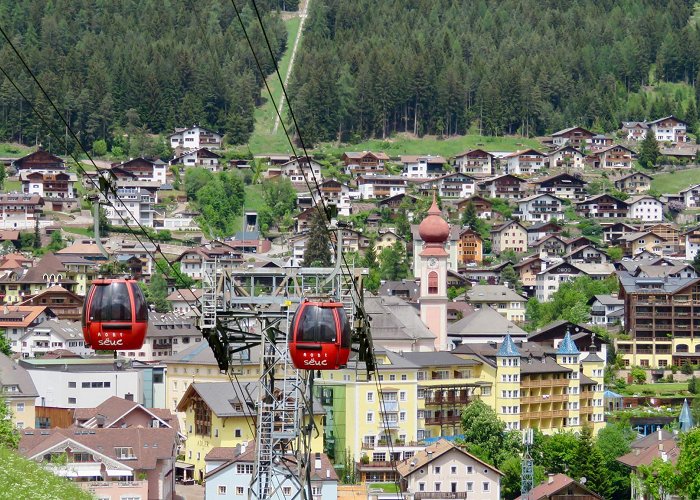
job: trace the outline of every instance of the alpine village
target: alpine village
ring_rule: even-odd
[[[686,0],[583,0],[579,2],[406,0],[206,0],[196,2],[0,1],[0,499],[199,500],[229,499],[382,500],[500,499],[513,500],[700,500],[700,252],[700,4]]]

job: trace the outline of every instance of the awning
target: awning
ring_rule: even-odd
[[[194,469],[194,465],[179,461],[176,461],[175,464],[175,468],[183,469],[192,470]]]
[[[129,470],[116,469],[106,469],[106,474],[111,477],[118,476],[133,476],[133,472]]]

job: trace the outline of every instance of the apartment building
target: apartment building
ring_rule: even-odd
[[[425,447],[425,439],[459,434],[461,409],[475,398],[480,398],[493,408],[510,429],[538,428],[546,433],[554,433],[561,429],[579,431],[583,422],[590,422],[596,432],[604,425],[603,386],[604,361],[591,350],[585,359],[567,333],[556,349],[531,342],[516,344],[508,336],[500,343],[461,344],[452,352],[397,352],[377,350],[377,375],[380,386],[364,379],[363,369],[350,366],[344,370],[323,373],[315,384],[321,405],[326,409],[325,444],[327,454],[338,461],[347,451],[357,462],[362,479],[370,481],[393,481],[395,477],[390,460],[409,460]]]
[[[667,117],[661,118],[647,123],[649,130],[654,134],[657,141],[662,142],[680,143],[688,141],[687,132],[687,123],[671,115]]]
[[[371,173],[383,173],[385,168],[385,162],[390,160],[389,156],[382,152],[362,151],[364,152],[345,152],[342,158],[345,168],[346,173],[350,175],[357,175]]]
[[[564,214],[563,201],[555,196],[548,194],[539,193],[522,199],[518,202],[518,210],[513,214],[525,222],[538,223],[547,222],[553,220],[562,220],[565,218]]]
[[[508,155],[501,160],[503,165],[505,161],[505,166],[504,170],[506,174],[525,175],[533,175],[544,169],[548,166],[548,159],[547,155],[531,148],[527,150],[518,151]]]
[[[440,177],[444,175],[447,162],[445,158],[441,156],[423,155],[404,155],[400,157],[400,161],[403,165],[403,169],[402,176],[410,178],[423,179]]]
[[[180,174],[184,174],[186,169],[192,167],[197,167],[204,168],[212,172],[217,172],[220,168],[220,162],[221,156],[213,152],[206,148],[200,148],[190,151],[186,151],[170,160],[169,163],[170,166],[177,166]]]
[[[421,193],[429,196],[433,190],[437,190],[438,195],[442,198],[446,198],[461,199],[466,198],[475,194],[477,182],[476,178],[465,174],[457,173],[450,173],[419,184],[418,188]]]
[[[111,190],[107,195],[108,202],[105,206],[106,217],[111,225],[124,226],[126,221],[132,225],[138,223],[145,227],[153,227],[154,215],[154,206],[158,201],[158,190],[165,181],[161,182],[133,180],[119,180],[115,181],[116,196]]]
[[[513,290],[504,285],[486,285],[479,284],[473,285],[470,290],[466,292],[466,297],[469,303],[473,305],[477,310],[487,306],[496,310],[510,321],[517,322],[523,322],[525,319],[525,307],[527,299]]]
[[[511,200],[519,200],[525,197],[526,182],[522,179],[512,174],[503,175],[484,180],[478,183],[478,191],[481,196],[492,198],[497,198]]]
[[[626,364],[653,367],[681,366],[685,363],[700,364],[700,304],[700,278],[690,277],[685,278],[664,276],[650,277],[638,277],[627,271],[617,271],[620,285],[619,297],[624,301],[624,324],[629,340],[616,340],[616,346]]]
[[[528,251],[528,238],[527,229],[519,222],[511,220],[500,225],[494,226],[491,231],[492,241],[492,253],[497,255],[506,250],[512,250],[517,253],[523,253]]]
[[[483,239],[479,233],[468,228],[461,230],[459,235],[459,239],[457,243],[458,253],[458,266],[460,267],[470,265],[480,265],[483,260]]]
[[[585,188],[587,183],[582,179],[566,173],[556,175],[540,179],[534,182],[537,193],[550,194],[559,198],[563,198],[571,200],[583,200],[586,196]]]
[[[36,172],[57,173],[67,170],[63,159],[44,150],[40,149],[13,161],[12,166],[18,173],[31,171]]]
[[[614,182],[615,189],[633,195],[645,193],[651,188],[651,183],[653,177],[642,172],[634,172],[617,179]]]
[[[569,145],[577,148],[584,147],[591,143],[591,141],[595,134],[588,130],[581,127],[571,127],[556,132],[552,134],[552,143],[558,147]]]

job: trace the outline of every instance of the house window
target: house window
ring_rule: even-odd
[[[243,495],[244,493],[244,487],[240,486],[237,486],[236,489],[236,495]]]
[[[253,464],[237,464],[236,466],[236,470],[237,474],[253,474]]]
[[[369,423],[373,422],[373,414],[372,412],[368,412],[366,416],[366,421]]]
[[[132,447],[115,447],[115,455],[117,459],[132,459],[136,458],[134,455]]]
[[[283,493],[286,497],[287,496],[291,495],[291,487],[283,487]]]
[[[227,487],[224,485],[219,485],[218,488],[218,495],[226,495],[227,491]]]
[[[438,292],[438,276],[437,272],[433,271],[431,271],[428,276],[428,293],[431,294],[437,294]]]
[[[419,491],[425,491],[425,483],[422,482],[418,484],[418,487]]]
[[[483,492],[489,492],[490,490],[490,483],[488,482],[483,482]]]
[[[434,474],[440,474],[441,471],[441,467],[439,466],[434,466]]]
[[[374,400],[374,396],[373,392],[368,392],[367,395],[367,401],[369,402],[373,402]]]
[[[235,429],[234,434],[235,437],[237,438],[241,438],[242,436],[242,434],[241,429]]]
[[[76,404],[76,398],[70,397],[68,399],[68,404]]]
[[[441,483],[439,482],[435,482],[434,485],[434,491],[436,492],[440,492],[441,490]]]

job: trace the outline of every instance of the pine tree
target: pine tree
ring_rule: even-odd
[[[475,229],[477,224],[478,218],[476,208],[472,201],[469,201],[466,206],[464,211],[462,215],[462,225],[468,226],[472,229]]]
[[[648,130],[645,138],[641,143],[639,155],[639,162],[642,167],[647,168],[653,168],[655,167],[660,156],[661,156],[658,143],[652,131]]]
[[[375,246],[375,237],[370,237],[369,244],[365,252],[363,261],[363,265],[369,269],[375,269],[378,267],[377,256]]]
[[[326,220],[321,208],[313,212],[313,214],[311,218],[309,232],[304,253],[303,265],[306,267],[330,267],[332,262],[330,247],[327,234]]]
[[[35,221],[34,240],[33,245],[35,249],[37,249],[41,248],[40,228],[39,224],[39,220],[38,217]]]

